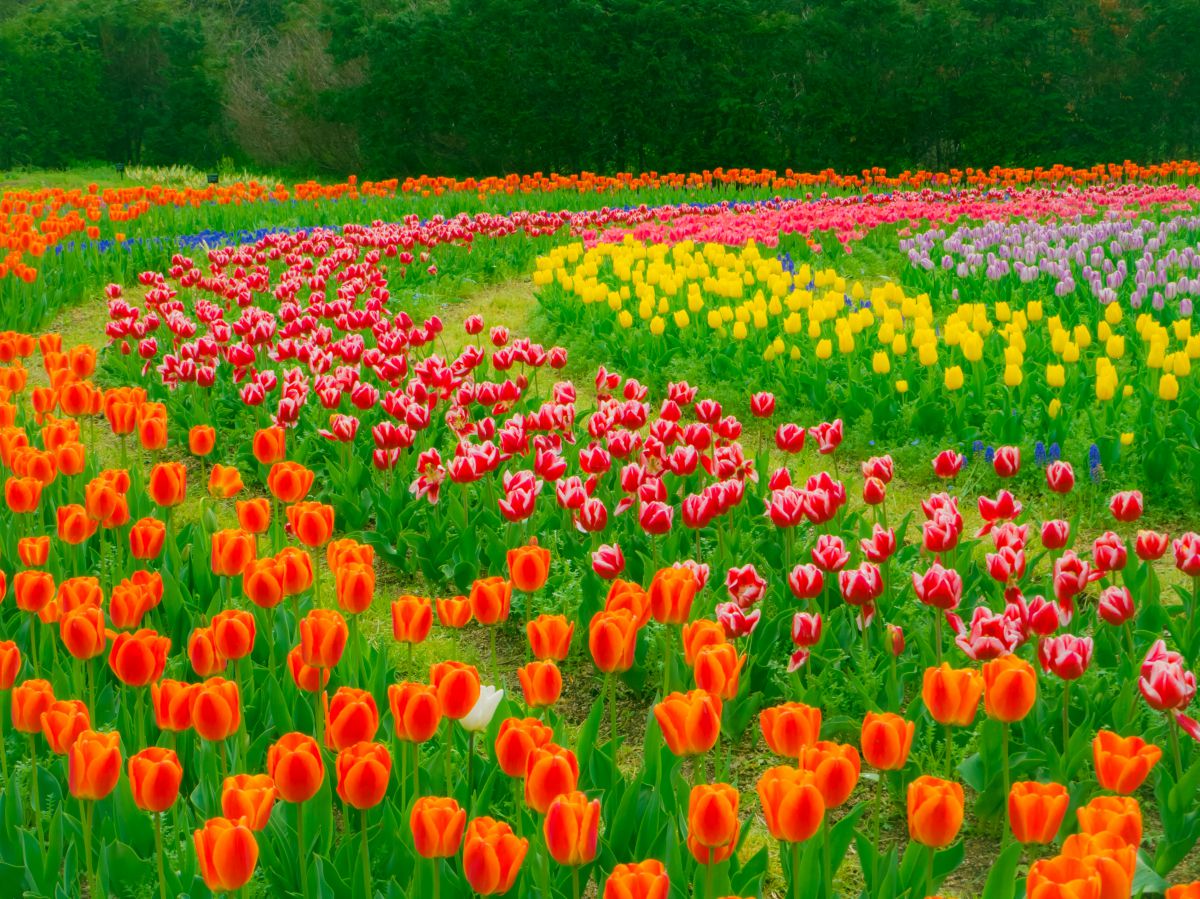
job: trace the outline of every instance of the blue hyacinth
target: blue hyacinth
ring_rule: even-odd
[[[1058,442],[1053,442],[1049,448],[1049,457],[1051,462],[1056,462],[1060,460],[1061,456],[1061,450]]]
[[[989,445],[986,449],[984,453],[985,462],[989,464],[993,463],[995,455],[995,451],[993,447]]]
[[[1047,465],[1047,450],[1045,444],[1040,440],[1035,443],[1035,460],[1036,464],[1043,467]]]

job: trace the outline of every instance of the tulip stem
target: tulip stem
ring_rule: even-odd
[[[368,842],[368,832],[367,809],[361,809],[362,823],[361,850],[362,854],[363,874],[365,890],[365,896],[370,899],[373,895]]]
[[[582,891],[581,892],[580,873],[579,865],[574,865],[572,868],[572,881],[573,895],[574,899],[581,899]]]
[[[1002,840],[1007,841],[1011,826],[1008,797],[1010,790],[1009,747],[1009,734],[1010,724],[1002,721],[1002,736],[1001,740],[1002,754],[1003,784],[1003,793],[1002,800],[1004,811],[1005,829]]]
[[[83,834],[86,878],[90,895],[94,897],[99,896],[93,868],[92,851],[92,818],[93,804],[89,801],[79,798],[81,817],[81,829]]]
[[[162,823],[163,813],[161,812],[154,816],[155,828],[155,839],[157,863],[161,899],[167,899],[167,888],[165,875],[163,842],[162,833]]]
[[[943,623],[943,616],[940,610],[934,608],[934,615],[935,651],[936,659],[936,663],[939,667],[942,663]]]
[[[398,755],[400,764],[400,774],[399,783],[401,794],[401,808],[407,808],[408,778],[408,754],[407,745],[404,741],[396,740],[396,754]]]
[[[953,731],[950,724],[945,725],[946,749],[946,763],[947,779],[952,779],[954,772],[954,746]]]
[[[883,812],[884,798],[884,772],[879,770],[876,786],[873,841],[875,856],[874,860],[873,883],[874,888],[878,889],[880,873],[880,863],[882,858],[881,839],[881,820]]]
[[[802,842],[796,841],[791,844],[791,880],[792,892],[794,899],[801,899],[802,895],[802,884],[800,875]]]
[[[3,703],[0,703],[0,773],[2,773],[4,785],[7,786],[9,777],[8,770],[7,754],[5,750],[4,715]],[[94,708],[93,704],[88,708]]]
[[[1171,712],[1167,710],[1169,739],[1172,751],[1177,783],[1183,778],[1183,769],[1180,745],[1178,735],[1178,724],[1177,720]]]
[[[832,867],[831,832],[831,822],[827,811],[822,831],[823,837],[823,871],[825,884],[825,899],[831,899],[835,896],[834,889],[834,879]]]
[[[707,899],[715,899],[714,892],[714,864],[710,863],[705,866],[705,887],[704,894]],[[711,849],[709,854],[711,855]]]
[[[928,847],[926,859],[926,884],[925,895],[929,896],[933,894],[934,886],[934,859],[936,850],[932,847]]]
[[[302,803],[296,803],[297,815],[297,842],[298,852],[297,863],[300,869],[301,894],[304,899],[308,899],[308,870],[306,853],[307,849],[304,838],[304,809]]]
[[[617,691],[616,678],[614,672],[607,675],[608,680],[610,732],[610,740],[612,747],[612,764],[614,773],[618,771],[617,713],[616,697]]]
[[[474,750],[475,732],[471,730],[468,734],[468,742],[466,772],[467,806],[469,814],[473,797],[473,787],[472,774]]]
[[[433,867],[433,899],[440,899],[440,859],[436,857],[432,859]]]
[[[1063,773],[1066,778],[1069,774],[1069,757],[1070,728],[1069,707],[1070,687],[1071,683],[1068,679],[1063,682],[1063,701],[1062,716],[1063,738]]]
[[[413,766],[412,776],[413,786],[413,795],[414,799],[420,795],[420,784],[419,773],[420,763],[419,759],[420,751],[420,744],[415,742],[412,744]]]
[[[28,735],[31,757],[31,799],[34,823],[39,846],[42,852],[46,851],[43,840],[41,821],[41,813],[38,778],[38,766],[35,737],[32,733]]]
[[[515,830],[518,837],[523,837],[523,811],[522,782],[520,778],[512,778],[514,809],[513,813],[515,822]]]

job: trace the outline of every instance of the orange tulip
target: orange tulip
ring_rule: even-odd
[[[10,511],[16,514],[26,514],[34,511],[39,507],[42,490],[42,483],[37,479],[30,477],[8,477],[5,483],[5,501]]]
[[[74,417],[88,415],[92,404],[93,386],[85,381],[71,381],[63,384],[59,397],[59,404],[65,414]]]
[[[260,497],[244,501],[236,501],[235,506],[239,526],[244,530],[255,535],[264,533],[268,530],[271,518],[271,510],[269,501],[265,498]]]
[[[764,738],[772,752],[784,758],[800,759],[805,748],[815,746],[819,739],[822,721],[822,713],[820,709],[796,702],[789,702],[762,710],[759,715],[760,725]]]
[[[1037,684],[1036,672],[1028,662],[1014,655],[1009,655],[992,660],[985,664],[983,670],[985,685],[985,705],[988,715],[997,720],[1010,723],[1021,720],[1028,714],[1036,700]]]
[[[739,656],[734,644],[724,643],[705,647],[698,652],[695,659],[694,676],[698,687],[725,700],[733,700],[737,696],[741,670],[747,658],[745,654]]]
[[[232,821],[223,817],[208,819],[203,828],[194,831],[194,843],[201,874],[207,887],[214,892],[232,893],[242,888],[251,879],[258,859],[259,849],[253,833],[243,820]]]
[[[21,666],[21,655],[19,649],[14,641],[0,641],[0,691],[11,690]]]
[[[55,699],[51,685],[47,680],[34,679],[25,681],[13,688],[11,713],[13,726],[19,733],[36,734],[42,731],[42,714],[47,711]]]
[[[397,641],[411,644],[422,643],[428,636],[433,624],[433,610],[429,599],[405,594],[390,604],[393,636]]]
[[[629,670],[633,665],[637,639],[637,624],[634,614],[626,609],[596,612],[589,623],[589,649],[596,667],[605,674],[620,673]]]
[[[534,661],[522,667],[517,671],[527,706],[534,708],[552,707],[560,697],[563,684],[562,676],[556,664],[551,661]]]
[[[193,629],[188,638],[187,649],[189,660],[194,672],[201,677],[207,677],[225,670],[227,662],[218,649],[214,630],[210,627],[202,627]]]
[[[806,747],[798,761],[801,767],[813,774],[815,784],[822,795],[827,809],[837,808],[849,798],[858,780],[861,770],[861,763],[857,750],[852,746],[829,741],[819,741],[812,746]]]
[[[266,774],[238,774],[226,778],[223,784],[221,800],[222,812],[225,817],[235,820],[241,818],[252,831],[261,831],[266,827],[276,798],[276,788],[270,776]]]
[[[239,529],[224,529],[211,535],[211,567],[214,574],[219,576],[232,577],[240,576],[246,567],[256,557],[256,542],[253,535]]]
[[[691,789],[689,798],[687,843],[689,849],[700,864],[708,865],[722,862],[731,855],[737,843],[740,831],[738,790],[727,784],[698,784]]]
[[[66,476],[74,476],[82,473],[85,467],[87,455],[85,447],[81,443],[71,442],[61,446],[55,451],[54,464],[61,473]]]
[[[139,418],[137,429],[138,439],[143,448],[148,451],[157,451],[165,448],[167,444],[167,423],[165,419],[156,415],[145,415]]]
[[[285,547],[276,554],[275,558],[284,568],[283,590],[285,597],[298,596],[311,588],[314,581],[314,573],[312,559],[307,553],[297,547]]]
[[[867,712],[862,726],[861,743],[863,757],[870,766],[880,771],[902,769],[906,765],[914,734],[915,724],[891,713],[878,714],[873,712]]]
[[[499,822],[489,817],[480,817],[470,821],[463,846],[463,874],[473,891],[481,895],[496,895],[507,893],[515,882],[528,849],[528,840],[516,837],[508,823]]]
[[[684,567],[672,567],[658,570],[653,577],[649,591],[650,609],[655,620],[663,624],[681,625],[687,622],[690,617],[692,604],[699,589],[699,583],[691,570]]]
[[[907,795],[907,813],[910,838],[923,845],[936,849],[950,845],[956,838],[962,825],[964,813],[964,793],[960,784],[943,780],[923,774],[909,784]]]
[[[1080,859],[1093,866],[1101,881],[1101,899],[1125,899],[1130,896],[1132,881],[1137,865],[1137,848],[1125,843],[1121,836],[1108,832],[1095,834],[1076,833],[1066,838],[1063,843],[1061,857]]]
[[[106,647],[105,617],[103,610],[95,606],[85,605],[65,613],[59,621],[61,639],[70,654],[76,659],[89,660],[102,654]]]
[[[1125,796],[1115,797],[1101,796],[1093,799],[1086,805],[1076,810],[1080,831],[1087,834],[1097,834],[1103,832],[1110,832],[1120,836],[1129,846],[1140,847],[1143,829],[1140,807],[1136,799]]]
[[[178,797],[183,772],[176,753],[166,748],[152,747],[143,750],[130,757],[128,764],[128,774],[134,801],[138,808],[150,812],[163,812],[172,806]]]
[[[783,842],[796,843],[808,840],[817,832],[823,822],[825,810],[824,800],[810,773],[791,766],[777,766],[769,769],[760,777],[756,789],[768,830],[773,838]]]
[[[109,483],[101,478],[96,478],[89,482],[85,489],[85,508],[89,517],[105,528],[111,528],[121,526],[127,523],[129,516],[128,505],[124,496]]]
[[[1179,884],[1167,888],[1165,895],[1165,899],[1200,899],[1200,879],[1187,884]]]
[[[467,814],[454,799],[441,797],[425,796],[417,799],[410,813],[410,828],[413,834],[414,846],[419,855],[427,859],[450,858],[457,854],[462,841]]]
[[[284,735],[269,748],[267,762],[268,772],[276,786],[279,797],[288,802],[304,802],[316,794],[324,779],[324,765],[319,747],[313,738],[301,733],[293,732]]]
[[[253,649],[256,633],[255,618],[249,613],[243,610],[229,609],[219,613],[213,617],[211,627],[214,634],[218,652],[227,659],[238,660],[249,655]]]
[[[182,732],[193,726],[193,707],[198,685],[185,683],[169,679],[164,679],[151,685],[151,697],[156,725],[159,729],[165,731]]]
[[[335,765],[337,781],[336,790],[340,799],[349,805],[360,810],[374,807],[382,801],[387,790],[392,764],[391,754],[383,744],[371,742],[361,742],[339,751]]]
[[[170,640],[149,629],[142,629],[132,633],[122,632],[114,638],[109,654],[109,666],[122,683],[136,687],[145,686],[161,677],[170,647]]]
[[[1094,763],[1098,781],[1102,788],[1126,795],[1134,793],[1143,783],[1151,770],[1161,758],[1162,750],[1136,736],[1124,738],[1111,731],[1100,730],[1093,742]]]
[[[147,489],[151,500],[161,507],[170,507],[181,504],[186,497],[187,483],[186,468],[179,462],[162,462],[152,467]]]
[[[104,600],[103,593],[97,578],[89,576],[67,578],[58,586],[57,599],[61,615],[62,614],[86,607],[100,608]]]
[[[284,599],[284,582],[285,572],[284,567],[274,556],[250,561],[242,572],[242,589],[245,596],[255,605],[261,608],[268,609],[278,606]]]
[[[507,553],[507,561],[512,587],[522,592],[531,593],[541,589],[547,580],[551,559],[550,550],[538,545],[535,537],[528,545],[511,549]]]
[[[213,427],[206,425],[195,425],[189,431],[188,440],[190,453],[197,456],[207,456],[214,450],[216,438],[216,432]]]
[[[213,742],[220,742],[238,731],[241,723],[240,692],[237,683],[219,677],[212,677],[196,685],[192,701],[193,726],[201,738]]]
[[[639,631],[650,619],[650,598],[640,585],[632,582],[616,579],[611,584],[604,606],[604,611],[616,611],[624,608],[632,613]]]
[[[38,571],[20,571],[13,577],[13,590],[17,607],[23,611],[34,613],[40,612],[55,596],[56,588],[54,579],[48,572]]]
[[[922,696],[924,703],[935,721],[944,725],[968,726],[973,722],[984,687],[984,677],[975,669],[955,669],[944,663],[938,667],[926,669],[923,681]]]
[[[1026,896],[1030,899],[1102,899],[1102,883],[1095,866],[1084,860],[1063,856],[1036,860],[1030,867],[1026,883]]]
[[[91,729],[90,715],[86,704],[79,700],[56,700],[50,704],[41,715],[41,731],[54,754],[65,755],[81,733]]]
[[[332,668],[340,661],[348,638],[348,628],[342,615],[335,610],[313,609],[300,622],[301,652],[302,661],[307,665],[322,668]]]
[[[293,534],[301,544],[310,548],[317,548],[327,543],[332,535],[334,524],[334,510],[331,506],[315,502],[300,502],[287,507],[286,512],[288,521],[291,526]]]
[[[108,796],[114,789],[119,779],[121,768],[120,735],[114,731],[102,733],[86,729],[78,735],[68,750],[68,770],[69,790],[72,796],[86,800],[99,800]]]
[[[359,564],[374,567],[375,555],[373,547],[362,543],[352,538],[341,538],[336,540],[331,540],[326,548],[326,555],[328,568],[335,573],[345,564]]]
[[[479,698],[481,684],[478,672],[474,667],[457,661],[446,661],[432,665],[430,669],[430,682],[437,693],[443,715],[453,720],[460,720],[472,710]]]
[[[131,553],[134,558],[141,560],[152,560],[157,558],[162,550],[166,535],[166,528],[165,523],[152,517],[139,519],[130,529],[129,538]]]
[[[261,465],[270,465],[284,459],[286,454],[286,433],[282,428],[273,427],[256,431],[252,443],[252,451],[255,458]]]
[[[267,487],[278,502],[288,505],[304,500],[312,486],[315,476],[313,471],[298,463],[290,461],[274,463],[267,477]]]
[[[388,686],[388,698],[395,737],[405,742],[424,743],[435,735],[442,719],[441,705],[435,688],[422,684],[406,682]]]
[[[683,625],[682,632],[685,662],[688,667],[694,667],[700,651],[709,647],[722,645],[727,643],[724,629],[718,622],[707,619],[699,619]]]
[[[596,857],[600,816],[600,800],[589,800],[584,793],[576,791],[558,797],[551,803],[543,825],[543,832],[547,848],[552,858],[560,864],[575,867],[591,863]]]
[[[509,616],[513,584],[498,576],[475,581],[472,585],[469,596],[469,600],[473,617],[482,625],[489,626],[506,621]]]
[[[502,722],[498,731],[495,746],[496,759],[502,771],[511,778],[521,778],[525,776],[530,755],[536,749],[545,746],[553,740],[553,731],[536,718],[521,718],[509,717]]]
[[[361,742],[374,740],[379,724],[379,712],[374,699],[368,691],[349,687],[340,687],[326,706],[326,719],[325,742],[328,748],[340,751]]]
[[[228,499],[243,491],[244,485],[240,473],[236,468],[215,464],[211,470],[208,486],[208,492],[214,499]]]
[[[722,706],[720,696],[701,690],[694,690],[687,693],[671,693],[661,702],[654,706],[653,712],[669,749],[676,756],[692,756],[704,754],[712,749],[720,735]]]
[[[1032,843],[1047,844],[1053,841],[1065,816],[1070,801],[1066,787],[1056,783],[1044,784],[1026,781],[1013,783],[1008,799],[1009,815],[1012,831],[1018,842],[1025,844]]]
[[[23,566],[38,567],[47,565],[49,553],[50,541],[48,536],[40,536],[38,537],[23,537],[18,540],[18,556]]]
[[[72,545],[78,545],[89,539],[96,531],[98,522],[90,518],[84,506],[77,504],[68,504],[63,506],[59,506],[56,511],[57,536],[63,542]]]
[[[669,892],[669,879],[663,864],[655,858],[637,863],[619,864],[614,867],[605,885],[603,899],[667,899]]]
[[[287,658],[289,670],[298,689],[308,692],[315,692],[325,689],[330,679],[330,669],[313,666],[304,662],[302,646],[295,646],[289,652]]]
[[[544,614],[526,623],[526,632],[534,658],[541,661],[553,660],[562,661],[566,659],[569,653],[575,625],[563,615],[550,615]]]
[[[469,623],[472,617],[471,605],[469,599],[463,595],[450,598],[437,598],[435,603],[438,617],[438,621],[441,626],[457,629],[464,627]]]
[[[336,571],[336,602],[343,611],[352,614],[360,614],[368,609],[374,597],[376,577],[373,567],[359,563],[343,564]]]
[[[559,796],[577,790],[579,767],[575,753],[552,742],[532,750],[528,756],[525,777],[525,803],[540,814],[545,814],[553,800]]]

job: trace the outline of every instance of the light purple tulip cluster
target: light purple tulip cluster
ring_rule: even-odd
[[[1048,279],[1057,298],[1073,295],[1081,286],[1102,304],[1125,300],[1135,310],[1149,300],[1156,311],[1177,303],[1179,315],[1191,316],[1195,296],[1200,298],[1200,215],[1177,215],[1167,219],[1131,217],[1127,214],[1113,213],[1098,221],[1040,222],[1031,219],[961,226],[948,233],[946,229],[935,227],[899,241],[913,269],[933,273],[939,266],[934,257],[940,255],[940,269],[962,279],[977,279],[998,282],[1008,291],[1017,291],[1021,285],[1035,285],[1044,292]]]

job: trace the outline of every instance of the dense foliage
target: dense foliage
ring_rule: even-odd
[[[454,0],[363,4],[349,0],[249,0],[219,5],[190,0],[43,0],[34,4],[3,0],[0,11],[0,167],[67,164],[83,160],[216,163],[225,158],[276,167],[397,174],[648,168],[687,170],[733,164],[797,169],[967,165],[1040,159],[1070,163],[1193,155],[1200,143],[1200,26],[1191,0],[1143,4],[1125,0],[988,0],[850,0],[839,2],[740,0]]]

